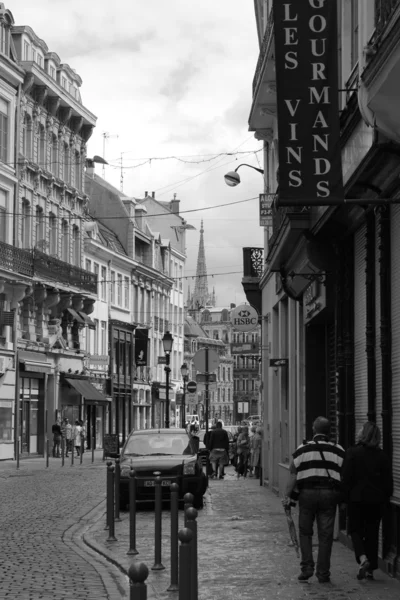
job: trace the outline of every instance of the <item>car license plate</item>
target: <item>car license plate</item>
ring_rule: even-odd
[[[153,480],[147,480],[144,482],[144,486],[149,487],[154,487],[155,485],[155,481]],[[169,480],[162,480],[161,484],[164,488],[164,486],[169,486],[171,485],[171,481]]]

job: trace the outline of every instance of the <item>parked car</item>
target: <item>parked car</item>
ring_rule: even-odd
[[[130,467],[134,468],[136,475],[136,497],[138,502],[145,501],[154,501],[155,479],[154,472],[159,471],[161,475],[162,495],[163,501],[168,501],[170,497],[170,486],[173,482],[179,485],[179,497],[182,501],[184,495],[189,492],[194,495],[194,505],[196,509],[203,507],[203,497],[208,486],[208,477],[203,472],[200,456],[185,429],[173,429],[159,429],[135,430],[130,433],[122,449],[120,456],[121,471],[120,486],[120,505],[123,510],[129,502],[129,477]]]

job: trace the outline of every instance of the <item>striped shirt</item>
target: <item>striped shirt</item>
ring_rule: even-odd
[[[341,476],[341,471],[345,454],[344,449],[339,445],[332,442],[328,442],[324,437],[319,436],[318,444],[315,442],[315,438],[311,441],[306,442],[299,446],[293,454],[293,464],[295,468],[297,476],[297,481],[299,488],[309,484],[324,483],[329,481],[329,476],[340,484]],[[322,458],[320,451],[322,451],[325,461]],[[327,468],[329,472],[328,476]]]

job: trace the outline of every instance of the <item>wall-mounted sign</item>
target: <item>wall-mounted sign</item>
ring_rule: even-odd
[[[257,328],[259,321],[259,315],[257,310],[252,306],[247,304],[243,304],[231,310],[230,317],[231,323],[234,330],[244,332],[248,332],[253,330]]]
[[[148,329],[141,329],[137,328],[135,331],[135,362],[137,367],[143,366],[147,366],[148,339]]]
[[[158,362],[159,366],[161,364],[166,364],[166,356],[158,356]]]
[[[238,402],[237,407],[237,412],[241,414],[245,414],[249,412],[249,403],[247,402]]]
[[[326,289],[325,285],[316,280],[311,282],[304,292],[303,297],[303,312],[304,324],[308,323],[326,307]]]
[[[276,195],[267,194],[263,193],[259,195],[260,224],[260,226],[267,227],[272,227],[272,202],[275,196]]]
[[[343,203],[344,197],[339,132],[340,134],[338,97],[337,0],[294,2],[285,2],[281,0],[273,0],[275,47],[275,70],[276,74],[279,152],[279,191],[278,206],[338,205]]]
[[[288,366],[288,362],[289,362],[288,358],[274,358],[270,359],[270,367],[284,367]]]

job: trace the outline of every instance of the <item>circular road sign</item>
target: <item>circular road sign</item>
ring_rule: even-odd
[[[233,328],[237,331],[244,332],[248,332],[254,330],[258,326],[259,318],[258,312],[253,306],[246,304],[242,304],[235,308],[231,311],[230,318]]]
[[[193,358],[193,362],[196,369],[202,373],[215,371],[218,368],[220,361],[218,353],[214,349],[202,348],[196,352]],[[208,369],[206,369],[206,352],[208,352]]]
[[[187,383],[187,391],[190,393],[195,393],[197,389],[197,383],[193,381],[191,381]]]

